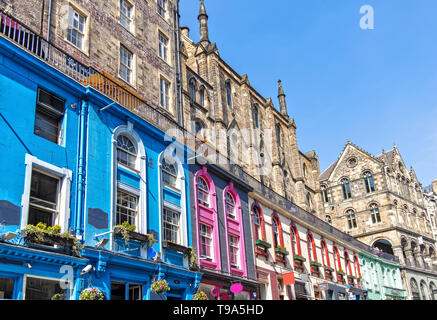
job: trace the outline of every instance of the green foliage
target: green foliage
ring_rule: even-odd
[[[52,300],[65,300],[65,295],[63,294],[57,293],[59,294],[55,294],[51,299]]]
[[[197,266],[198,261],[198,257],[195,251],[192,247],[189,247],[189,264],[191,268],[196,268]]]
[[[82,291],[80,295],[79,300],[104,300],[105,297],[104,294],[100,289],[96,288],[87,288]]]
[[[148,243],[147,248],[151,248],[153,245],[154,244],[158,242],[158,240],[154,239],[154,238],[153,234],[147,234],[148,239]]]
[[[135,232],[137,226],[129,224],[126,220],[122,224],[114,226],[114,230],[118,230],[121,234],[121,235],[124,240],[126,245],[128,245],[130,238],[130,232]]]
[[[73,244],[71,248],[74,254],[78,256],[80,255],[80,251],[84,246],[78,242],[75,236],[67,232],[60,234],[62,228],[58,225],[47,227],[47,225],[41,222],[36,225],[26,225],[24,228],[25,233],[33,237],[37,243],[43,243],[46,236],[54,236],[61,237],[68,240],[72,240]],[[69,231],[72,232],[72,230]]]
[[[208,300],[208,298],[206,294],[202,291],[199,292],[198,292],[193,296],[193,300]]]

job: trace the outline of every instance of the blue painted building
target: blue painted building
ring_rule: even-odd
[[[127,97],[130,93],[119,88],[115,82],[76,62],[72,58],[29,33],[24,33],[17,23],[1,14],[0,53],[0,190],[0,299],[49,299],[57,293],[65,293],[68,299],[78,299],[82,290],[88,287],[99,287],[108,299],[160,299],[164,297],[152,294],[150,288],[153,280],[166,279],[171,289],[166,295],[166,299],[192,299],[202,276],[190,270],[191,238],[189,178],[186,158],[192,156],[187,148],[166,138],[165,134],[116,102],[115,87]],[[47,228],[41,234],[42,226],[38,229],[26,227],[43,222]],[[109,83],[112,88],[104,94],[96,90]],[[124,225],[130,230],[118,226]]]

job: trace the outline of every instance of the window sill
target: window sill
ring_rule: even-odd
[[[77,50],[81,53],[87,56],[88,59],[89,57],[89,53],[85,50],[76,46],[75,44],[70,41],[65,37],[64,40],[66,43],[76,50]],[[86,37],[84,37],[83,42],[88,41],[88,38]]]
[[[201,267],[203,267],[215,270],[219,270],[218,265],[216,262],[205,260],[200,260],[200,262],[199,263]]]
[[[126,166],[118,162],[117,161],[117,166],[118,166],[123,169],[127,171],[136,175],[140,175],[140,171],[137,170]]]
[[[131,28],[135,30],[130,30],[123,25],[120,21],[120,16],[118,20],[119,21],[117,21],[120,26],[126,31],[130,33],[132,36],[136,37],[136,31],[135,25],[133,22]]]
[[[240,269],[235,268],[231,266],[231,273],[237,275],[242,276],[244,275],[244,271]]]

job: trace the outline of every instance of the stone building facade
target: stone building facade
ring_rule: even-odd
[[[389,151],[383,151],[381,155],[374,156],[348,141],[338,159],[320,175],[321,192],[324,210],[322,217],[340,229],[369,245],[378,248],[383,252],[396,255],[400,259],[403,270],[404,282],[408,278],[407,274],[413,272],[421,275],[429,288],[430,279],[437,279],[437,270],[435,250],[435,240],[432,233],[431,224],[423,198],[422,187],[415,174],[413,168],[408,170],[396,145]],[[405,283],[406,288],[410,288],[409,284]],[[413,294],[409,293],[410,299]]]
[[[151,106],[159,108],[161,112],[175,121],[179,121],[178,99],[180,88],[178,88],[179,65],[175,53],[178,49],[178,0],[154,1],[132,0],[52,0],[48,1],[28,0],[24,6],[23,1],[13,0],[0,0],[0,7],[21,21],[35,33],[62,49],[77,61],[87,66],[90,65],[110,79],[145,101]]]
[[[437,180],[434,180],[432,184],[432,185],[427,188],[425,188],[423,193],[425,206],[427,210],[430,219],[432,232],[435,240],[436,239],[437,241]]]
[[[281,81],[278,82],[278,91],[279,111],[275,108],[272,98],[265,98],[251,86],[248,76],[239,74],[225,61],[220,56],[217,44],[210,41],[208,29],[208,17],[203,0],[201,0],[198,18],[200,29],[200,41],[196,43],[190,37],[188,27],[181,27],[181,56],[183,92],[183,119],[185,128],[194,134],[200,133],[208,144],[228,157],[231,163],[235,163],[265,185],[284,197],[311,212],[321,210],[318,199],[319,195],[317,178],[319,174],[318,157],[314,151],[305,153],[300,151],[298,146],[295,121],[288,116],[285,95]]]

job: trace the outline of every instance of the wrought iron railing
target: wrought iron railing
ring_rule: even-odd
[[[246,172],[238,164],[232,164],[226,156],[219,152],[216,148],[180,126],[171,116],[158,108],[153,107],[134,91],[113,80],[111,76],[81,63],[62,50],[33,32],[22,23],[0,9],[0,35],[16,44],[21,48],[32,54],[69,77],[85,86],[91,87],[96,90],[164,132],[173,129],[176,134],[172,137],[182,144],[192,146],[196,149],[202,145],[204,155],[213,156],[216,164],[223,169],[253,188],[254,192],[263,195],[277,205],[285,209],[297,218],[327,233],[331,234],[333,238],[348,242],[352,246],[360,250],[374,254],[373,249],[369,246],[359,241],[306,211],[266,186],[262,182]],[[399,263],[399,258],[383,253],[382,258]]]

